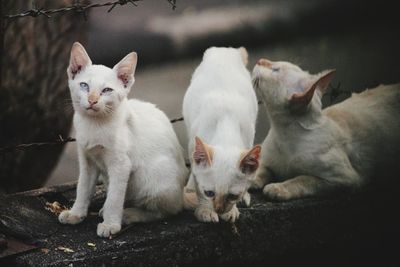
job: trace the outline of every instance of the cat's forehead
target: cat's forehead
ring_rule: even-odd
[[[116,76],[116,75],[115,71],[110,68],[103,65],[91,65],[86,68],[84,74],[89,77],[111,77]]]
[[[291,70],[297,72],[304,72],[300,67],[296,65],[286,61],[278,61],[276,62],[275,63],[280,66],[279,67],[283,68],[287,70]]]

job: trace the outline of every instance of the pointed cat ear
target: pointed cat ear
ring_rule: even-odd
[[[248,151],[243,153],[244,154],[239,164],[239,168],[243,174],[250,174],[254,173],[257,169],[259,165],[259,161],[261,149],[261,145],[257,145],[252,148],[252,149]]]
[[[126,56],[118,63],[114,66],[113,70],[117,71],[117,76],[122,82],[125,88],[129,87],[128,86],[128,85],[132,85],[134,81],[134,75],[137,63],[137,53],[135,52],[131,52]]]
[[[67,71],[69,79],[74,79],[76,74],[77,74],[85,68],[90,65],[92,65],[92,62],[83,46],[78,42],[75,42],[72,47],[70,57],[70,62]]]
[[[194,162],[198,165],[211,166],[213,154],[214,153],[212,147],[209,146],[205,143],[198,137],[196,135],[195,140],[195,148],[193,154],[193,158]]]
[[[311,101],[313,97],[314,93],[316,89],[320,90],[323,93],[325,93],[330,83],[333,78],[336,71],[337,70],[329,70],[324,72],[323,72],[319,77],[305,92],[299,93],[294,93],[291,97],[289,101],[291,106],[298,107],[304,107],[308,105]]]
[[[246,67],[248,63],[248,53],[246,49],[247,48],[241,47],[237,49],[239,50],[239,51],[243,62]]]

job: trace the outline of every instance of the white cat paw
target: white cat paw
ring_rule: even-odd
[[[249,207],[251,202],[251,195],[247,192],[246,192],[243,197],[242,201],[244,202],[247,207]]]
[[[258,176],[255,179],[251,180],[251,183],[250,188],[255,189],[262,189],[264,187],[265,183],[265,181]]]
[[[114,234],[118,233],[121,229],[121,225],[119,224],[113,223],[109,224],[103,223],[99,223],[97,227],[97,234],[99,237],[103,237],[107,238]]]
[[[65,210],[61,212],[58,217],[59,222],[63,224],[77,224],[81,222],[85,219],[86,216],[84,215],[78,215],[72,214],[70,210]]]
[[[240,213],[237,207],[235,206],[228,212],[220,215],[220,217],[221,219],[228,222],[235,222],[239,217]]]
[[[272,200],[276,200],[281,201],[289,200],[291,197],[291,193],[282,185],[278,183],[273,183],[265,186],[263,190],[263,194],[268,198]]]
[[[216,223],[219,222],[218,214],[212,210],[210,209],[204,209],[199,208],[201,209],[196,209],[195,214],[196,218],[200,221],[205,222],[212,222]]]

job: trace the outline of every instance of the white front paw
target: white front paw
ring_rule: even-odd
[[[81,222],[85,219],[86,215],[80,215],[74,214],[69,210],[65,210],[61,212],[58,217],[59,222],[63,224],[77,224]]]
[[[281,184],[277,183],[273,183],[266,185],[263,190],[263,194],[267,197],[272,200],[277,200],[281,201],[288,200],[293,197],[292,196],[291,193],[288,191],[286,187]]]
[[[243,197],[242,201],[244,202],[247,207],[249,207],[251,202],[251,195],[247,192],[246,192]]]
[[[221,215],[220,216],[222,220],[230,222],[235,222],[239,217],[240,213],[237,207],[235,205],[230,211]]]
[[[212,222],[216,223],[219,222],[218,214],[212,210],[207,208],[197,208],[195,211],[195,215],[198,220],[204,222]]]
[[[104,223],[99,223],[97,227],[97,235],[101,237],[105,237],[107,238],[111,235],[118,233],[121,229],[121,225],[115,223],[107,224],[103,222]]]

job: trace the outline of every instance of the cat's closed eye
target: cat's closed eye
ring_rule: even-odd
[[[108,87],[106,89],[105,87],[102,91],[102,93],[109,93],[113,91],[113,89]]]
[[[272,67],[272,72],[279,72],[280,68],[278,67]]]
[[[85,82],[81,82],[80,85],[81,90],[88,92],[89,90],[89,85]]]
[[[215,195],[214,191],[209,190],[205,190],[204,193],[207,197],[211,197],[210,198],[215,196]]]
[[[236,201],[239,197],[239,195],[235,194],[229,193],[226,198],[227,198],[228,201]]]

